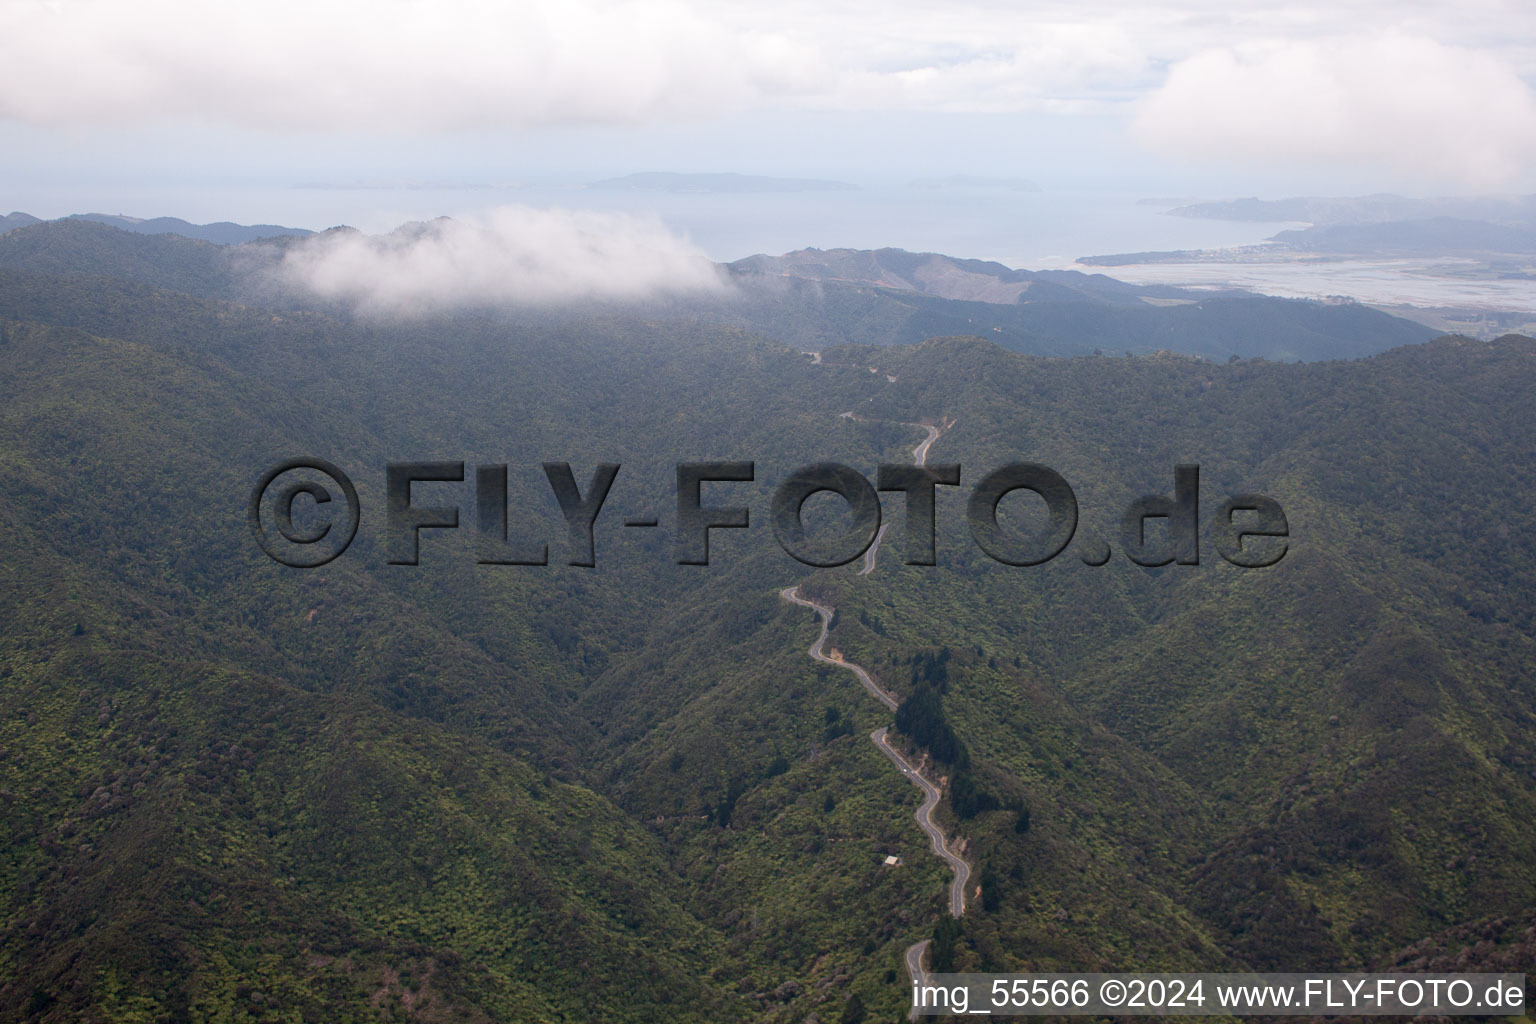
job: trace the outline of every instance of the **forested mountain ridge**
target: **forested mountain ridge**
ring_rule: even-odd
[[[103,224],[129,232],[148,235],[172,235],[224,245],[234,245],[283,236],[307,236],[315,233],[307,229],[285,227],[271,224],[243,225],[227,222],[196,224],[174,217],[137,218],[120,215],[89,213],[69,215],[54,222],[84,221]],[[0,233],[43,222],[38,218],[19,212],[0,218]]]
[[[1370,964],[1393,951],[1392,929],[1421,934],[1519,902],[1532,881],[1520,854],[1488,866],[1487,849],[1528,850],[1532,835],[1517,825],[1532,800],[1533,764],[1520,738],[1530,726],[1530,519],[1521,502],[1533,484],[1522,384],[1496,378],[1536,358],[1530,339],[1506,338],[1491,345],[1452,338],[1363,361],[1295,369],[1243,364],[1231,374],[1211,374],[1186,361],[1083,360],[1017,372],[982,345],[942,354],[948,368],[970,362],[971,390],[984,380],[1021,398],[973,435],[963,415],[940,450],[943,459],[997,458],[1024,437],[1023,455],[1046,453],[1083,494],[1113,456],[1081,445],[1108,432],[1131,438],[1139,459],[1165,467],[1200,452],[1203,489],[1223,477],[1227,458],[1249,468],[1214,493],[1252,486],[1284,500],[1295,541],[1281,565],[1255,573],[1170,568],[1127,581],[1152,587],[1110,599],[1093,570],[1069,563],[1017,591],[1003,568],[986,564],[967,597],[964,629],[922,613],[944,574],[902,580],[882,595],[866,582],[840,604],[848,632],[841,642],[861,663],[878,665],[888,637],[928,636],[931,643],[986,652],[944,697],[956,730],[973,751],[1056,795],[1028,794],[1038,830],[1043,808],[1082,806],[1084,774],[1063,780],[1061,735],[1046,709],[1059,701],[1148,752],[1184,783],[1160,782],[1158,817],[1171,816],[1185,793],[1188,848],[1174,859],[1192,895],[1176,899],[1233,936],[1220,942],[1250,964]],[[1075,913],[1080,897],[1051,893],[1071,871],[1039,872],[1038,854],[1020,855],[998,813],[997,915],[966,924],[979,963],[1008,963],[1009,951],[1058,943],[1077,929],[1053,926],[1050,912]],[[881,367],[922,385],[932,378],[921,347]],[[1158,411],[1141,409],[1123,386],[1133,379],[1167,403]],[[1088,799],[1092,821],[1122,801],[1126,815],[1147,810],[1145,802]],[[930,415],[956,415],[953,403],[928,389]],[[1010,903],[1034,923],[1006,925]],[[1081,529],[1113,536],[1113,518]],[[1172,482],[1147,476],[1144,487],[1166,493]]]
[[[0,745],[1,1015],[26,1019],[136,1021],[164,1016],[795,1021],[836,1018],[854,995],[880,1020],[903,1012],[901,952],[942,920],[945,876],[910,820],[915,795],[863,737],[892,719],[847,678],[808,661],[814,617],[777,599],[796,582],[838,607],[832,643],[949,730],[966,751],[944,813],[962,822],[981,897],[934,953],[956,968],[1029,969],[1260,967],[1340,970],[1399,962],[1408,953],[1502,964],[1520,929],[1489,924],[1536,888],[1536,763],[1529,754],[1536,568],[1530,416],[1536,342],[1445,338],[1347,362],[1029,356],[975,337],[825,349],[816,365],[782,342],[684,312],[470,313],[395,323],[220,300],[204,249],[82,225],[39,233],[0,277],[0,528]],[[898,502],[876,572],[808,569],[779,551],[766,522],[771,491],[797,465],[908,461],[922,419],[947,424],[928,461],[962,465],[962,486],[939,489],[938,566],[902,565]],[[1284,504],[1291,550],[1270,570],[1235,570],[1203,538],[1202,565],[1141,569],[1118,551],[1118,513],[1137,495],[1168,492],[1175,463],[1199,462],[1205,525],[1226,494],[1258,490]],[[386,564],[383,466],[426,459],[508,464],[513,531],[551,544],[548,567],[477,566],[472,485],[419,485],[420,500],[460,505],[461,530],[424,533],[420,568]],[[1081,540],[1106,539],[1116,551],[1101,569],[1068,552],[1033,570],[990,562],[964,528],[964,497],[985,471],[1017,458],[1051,464],[1078,492]],[[254,546],[243,505],[264,468],[297,454],[328,458],[355,478],[364,514],[357,542],[329,567],[305,571],[276,566]],[[752,459],[757,479],[719,492],[753,511],[748,531],[715,531],[710,567],[676,566],[670,538],[676,462]],[[541,462],[623,465],[597,529],[597,568],[572,568]],[[118,261],[82,277],[79,249],[49,265],[40,239],[85,239]],[[624,530],[623,516],[659,513],[658,531]],[[912,743],[940,736],[908,718]]]
[[[807,250],[780,258],[756,257],[727,266],[731,287],[725,294],[639,301],[628,310],[635,316],[694,319],[741,328],[803,348],[817,349],[840,344],[915,344],[935,335],[981,335],[1015,351],[1041,355],[1148,354],[1164,349],[1216,360],[1259,357],[1286,361],[1360,357],[1435,336],[1430,328],[1362,306],[1275,298],[1240,292],[1217,293],[1129,285],[1104,276],[1062,271],[1015,271],[994,263],[893,250]],[[297,287],[291,278],[273,272],[288,247],[305,244],[296,237],[230,247],[168,235],[142,236],[82,219],[35,224],[0,236],[0,269],[37,274],[105,277],[268,308],[317,310],[344,317],[350,311]]]

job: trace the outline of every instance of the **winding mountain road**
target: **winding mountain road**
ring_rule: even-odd
[[[942,789],[922,775],[920,769],[888,742],[889,727],[881,727],[870,734],[871,741],[900,769],[910,782],[923,792],[925,797],[913,816],[930,841],[931,849],[955,872],[948,897],[951,916],[961,917],[965,910],[965,889],[970,877],[970,865],[949,847],[942,829],[933,821],[932,813],[942,798]],[[835,649],[830,655],[826,650],[834,609],[802,594],[798,585],[785,588],[779,592],[782,599],[814,610],[821,622],[819,635],[806,652],[812,659],[852,671],[865,689],[889,710],[895,711],[899,704],[895,695],[881,686],[865,668],[845,659]],[[924,939],[910,946],[905,952],[905,965],[913,983],[925,983],[928,974],[923,964],[931,939]],[[940,435],[940,427],[923,424],[907,424],[927,430],[926,438],[913,449],[915,465],[924,466],[930,448]],[[888,524],[883,524],[865,557],[865,562],[858,575],[867,575],[875,568],[878,549]],[[843,413],[846,418],[857,418],[851,413]]]
[[[916,983],[922,984],[927,982],[927,974],[923,961],[932,939],[924,939],[908,948],[905,959],[909,974]]]
[[[925,939],[913,944],[907,949],[905,955],[905,964],[909,975],[914,985],[928,985],[928,973],[923,963],[932,940]],[[919,1008],[915,1004],[909,1015],[909,1020],[916,1021],[920,1019]]]
[[[933,852],[947,863],[954,872],[955,876],[950,888],[950,914],[956,917],[962,916],[965,909],[965,888],[970,872],[969,864],[949,849],[943,831],[932,821],[932,813],[942,797],[942,791],[927,779],[889,743],[887,737],[888,727],[882,727],[871,733],[871,739],[926,795],[914,816],[930,841]]]
[[[918,466],[924,466],[929,448],[940,437],[940,426],[914,423],[909,423],[904,425],[919,427],[927,432],[925,438],[913,450],[914,463]],[[859,571],[858,575],[867,575],[875,569],[878,550],[889,525],[883,522],[865,555],[863,567]],[[863,419],[851,411],[840,413],[840,417],[856,420]]]
[[[859,571],[858,575],[867,575],[873,571],[876,565],[876,558],[880,544],[889,526],[889,523],[882,523],[870,547],[866,553],[863,567]]]
[[[926,437],[919,445],[914,448],[914,461],[917,466],[925,466],[927,453],[932,444],[937,441],[940,435],[940,430],[938,426],[919,424],[911,424],[923,428],[928,432]]]
[[[965,908],[965,888],[970,875],[970,866],[949,848],[942,830],[932,819],[932,813],[942,798],[942,790],[922,775],[918,767],[891,745],[887,737],[888,727],[881,727],[870,734],[870,739],[925,796],[914,818],[929,839],[933,852],[949,865],[955,876],[950,888],[950,913],[957,917],[963,915]],[[900,705],[896,696],[881,686],[865,668],[843,658],[839,652],[826,653],[825,646],[828,639],[833,609],[801,594],[797,585],[780,590],[781,599],[813,609],[822,621],[819,635],[807,651],[811,659],[850,670],[867,691],[892,712]]]
[[[833,609],[801,594],[797,585],[781,590],[780,595],[784,600],[813,609],[821,619],[821,633],[806,652],[812,659],[844,668],[854,673],[866,690],[890,710],[895,712],[899,703],[895,695],[881,687],[864,667],[843,659],[840,653],[828,654],[823,650],[828,637]]]

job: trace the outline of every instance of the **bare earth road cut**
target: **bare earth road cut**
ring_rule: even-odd
[[[962,916],[965,909],[965,890],[970,874],[970,866],[949,847],[942,829],[933,821],[932,814],[942,797],[941,789],[922,775],[920,769],[889,743],[887,726],[870,733],[870,739],[903,773],[909,781],[923,792],[924,798],[914,815],[919,825],[928,838],[932,849],[955,873],[950,888],[949,908],[952,916]],[[892,712],[899,706],[896,696],[880,685],[866,669],[843,658],[839,652],[828,653],[824,650],[835,610],[803,595],[797,585],[779,591],[782,599],[814,610],[821,622],[820,633],[807,652],[811,659],[850,670],[867,691]],[[905,954],[905,966],[912,981],[921,985],[927,978],[924,962],[931,940],[924,939],[908,948]],[[923,467],[930,447],[940,436],[940,427],[926,424],[907,424],[926,430],[926,437],[913,450],[914,462]],[[867,575],[875,568],[878,549],[887,527],[882,524],[858,574]],[[851,413],[843,413],[845,418],[857,418]]]

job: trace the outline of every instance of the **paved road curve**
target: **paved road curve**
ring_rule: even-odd
[[[828,636],[833,609],[803,596],[796,585],[780,591],[780,595],[784,600],[813,609],[821,618],[821,629],[818,637],[808,650],[809,656],[815,660],[845,668],[853,672],[867,690],[892,712],[898,707],[897,698],[878,684],[863,667],[843,659],[840,654],[835,656],[825,653],[824,646]]]
[[[936,426],[920,424],[907,424],[925,429],[928,435],[912,450],[916,466],[925,466],[928,449],[940,437],[940,429]],[[864,563],[858,574],[867,575],[875,569],[878,550],[890,523],[882,523],[869,549],[866,553]],[[860,418],[849,412],[844,412],[841,416],[853,419]]]
[[[906,952],[906,963],[909,975],[917,984],[926,984],[928,977],[924,962],[931,939],[926,939],[912,945]]]
[[[888,742],[886,726],[871,732],[871,739],[881,751],[891,758],[913,783],[923,790],[925,798],[915,814],[916,820],[929,838],[933,852],[947,863],[955,874],[950,890],[950,913],[956,917],[962,916],[965,908],[965,889],[970,873],[969,865],[949,849],[942,831],[932,820],[932,813],[942,797],[942,791],[927,779]]]
[[[889,526],[889,522],[881,524],[874,539],[865,555],[864,565],[859,571],[858,575],[867,575],[873,571],[876,565],[876,559],[880,544]]]
[[[940,437],[940,431],[937,426],[917,424],[911,424],[922,427],[928,432],[927,437],[913,450],[915,465],[922,466],[926,465],[926,456],[930,446]]]
[[[927,952],[932,940],[925,939],[908,947],[905,956],[905,962],[908,974],[914,985],[928,985],[928,974],[924,965]],[[918,1008],[915,1004],[909,1015],[909,1020],[915,1021],[920,1019]]]

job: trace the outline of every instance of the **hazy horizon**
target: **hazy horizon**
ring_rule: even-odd
[[[1505,0],[1392,4],[1361,0],[1236,11],[1210,0],[1051,2],[1023,9],[976,0],[936,11],[917,4],[824,3],[725,9],[701,4],[453,0],[427,9],[403,1],[203,5],[184,0],[150,0],[129,10],[98,0],[0,0],[0,205],[46,219],[83,212],[387,232],[406,222],[446,216],[477,221],[528,207],[547,225],[618,213],[647,222],[720,262],[811,247],[908,248],[1041,270],[1108,253],[1254,245],[1292,224],[1170,218],[1137,200],[1399,194],[1422,197],[1536,193],[1536,10]],[[852,181],[860,191],[747,195],[687,195],[583,189],[590,182],[645,171],[743,174]],[[1378,301],[1477,295],[1463,280],[1425,296],[1414,267],[1399,275],[1355,275],[1363,287],[1388,282]],[[912,189],[912,180],[956,176],[1028,179],[1042,192]]]
[[[644,4],[449,1],[428,11],[404,2],[206,6],[183,0],[151,0],[128,9],[94,0],[0,2],[0,144],[8,154],[2,185],[22,207],[42,189],[87,198],[154,185],[222,192],[378,181],[575,183],[644,170],[715,171],[860,180],[887,186],[917,177],[963,174],[1029,178],[1054,191],[1220,196],[1350,195],[1389,191],[1423,195],[1536,192],[1536,10],[1511,2],[1384,4],[1369,0],[1237,12],[1210,0],[1036,4],[1025,10],[975,1],[935,11],[916,4],[795,4],[760,10],[672,2]]]

